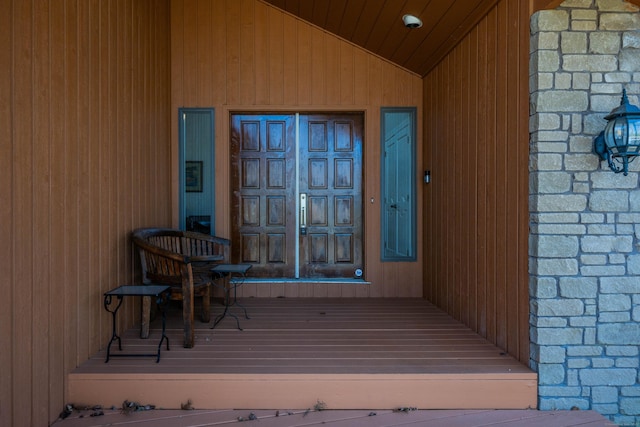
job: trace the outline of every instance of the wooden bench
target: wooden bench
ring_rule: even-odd
[[[184,347],[191,348],[194,344],[194,297],[202,297],[201,319],[207,324],[210,320],[210,293],[212,276],[210,270],[215,263],[229,263],[230,242],[226,239],[194,232],[163,228],[145,228],[135,230],[132,234],[132,240],[139,253],[143,285],[164,284],[171,286],[171,299],[182,301],[184,332]],[[149,327],[151,307],[150,298],[144,297],[142,307],[141,338],[149,337]]]

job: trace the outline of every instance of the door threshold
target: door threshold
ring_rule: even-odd
[[[235,283],[253,284],[268,283],[274,284],[275,283],[298,284],[344,284],[365,285],[369,285],[372,283],[363,279],[349,278],[302,278],[298,279],[292,278],[255,278],[251,277],[243,278],[238,278],[234,277],[230,282]]]

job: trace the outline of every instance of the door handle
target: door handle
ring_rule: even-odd
[[[300,221],[299,219],[300,227],[300,233],[303,235],[307,234],[306,233],[307,205],[307,197],[306,193],[301,193],[300,196]]]

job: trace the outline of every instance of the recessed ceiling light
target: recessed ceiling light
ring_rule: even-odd
[[[413,29],[422,27],[423,24],[421,20],[417,17],[413,15],[407,14],[405,15],[404,15],[402,19],[404,24],[407,28]]]

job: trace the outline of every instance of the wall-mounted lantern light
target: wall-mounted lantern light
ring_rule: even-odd
[[[603,118],[608,121],[604,130],[596,138],[594,142],[595,150],[602,160],[607,160],[609,167],[616,173],[623,172],[624,175],[628,175],[628,166],[640,153],[640,108],[630,104],[627,97],[626,90],[623,91],[620,105]]]

